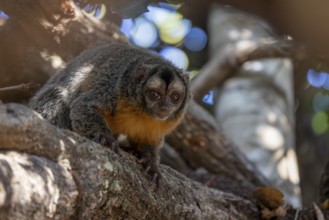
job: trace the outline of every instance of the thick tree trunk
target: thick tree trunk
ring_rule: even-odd
[[[167,137],[167,142],[178,151],[188,165],[194,169],[202,167],[214,174],[222,175],[232,179],[241,184],[252,189],[258,186],[270,185],[269,183],[262,175],[258,173],[254,166],[248,161],[244,157],[239,150],[226,140],[221,134],[216,123],[214,118],[201,107],[197,103],[193,102],[189,108],[185,119],[172,134]]]
[[[167,167],[162,166],[161,171],[163,178],[159,192],[155,189],[147,175],[143,173],[143,168],[137,163],[134,157],[122,152],[123,156],[118,156],[108,149],[68,131],[55,128],[34,112],[25,107],[14,104],[0,106],[0,144],[2,152],[0,159],[2,165],[0,178],[3,188],[0,194],[1,200],[0,216],[10,219],[33,219],[52,217],[58,219],[78,218],[83,219],[118,219],[122,218],[137,219],[258,219],[258,210],[255,204],[249,200],[230,194],[210,189],[188,179],[182,175]],[[22,200],[23,190],[25,194]],[[29,197],[32,201],[26,201]]]
[[[228,193],[208,188],[187,178],[166,166],[161,166],[160,170],[163,175],[162,184],[158,191],[133,156],[122,152],[120,156],[107,149],[72,132],[56,128],[43,119],[37,114],[26,107],[15,104],[0,105],[0,143],[1,149],[0,160],[1,164],[0,175],[0,185],[2,189],[0,193],[0,213],[1,219],[46,219],[50,218],[59,219],[247,219],[260,219],[259,210],[251,198],[244,198]],[[309,219],[308,216],[315,216],[313,209],[300,211],[300,219]],[[287,215],[281,219],[294,219],[296,211],[290,208]],[[328,212],[320,214],[328,216]]]

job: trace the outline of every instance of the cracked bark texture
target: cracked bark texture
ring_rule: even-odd
[[[120,156],[105,148],[70,131],[58,129],[27,107],[16,104],[0,105],[0,161],[1,165],[0,174],[0,213],[1,219],[240,219],[253,220],[260,219],[260,213],[258,206],[248,194],[241,196],[235,194],[213,189],[194,181],[166,166],[161,165],[160,170],[163,176],[162,184],[158,192],[150,182],[150,177],[145,174],[141,165],[136,162],[136,158],[124,152]],[[316,219],[316,213],[313,208],[299,211],[299,219]],[[280,219],[295,219],[297,211],[289,207],[287,216]],[[224,183],[217,180],[212,182],[213,188]],[[324,216],[329,217],[329,212],[325,211]],[[205,181],[209,176],[203,176]]]
[[[258,210],[256,205],[251,201],[232,194],[214,190],[195,182],[166,166],[161,166],[161,171],[163,178],[160,190],[156,191],[150,180],[134,157],[123,152],[121,157],[107,149],[72,132],[56,128],[43,119],[36,113],[26,107],[15,104],[9,104],[0,106],[0,128],[1,164],[7,164],[1,167],[0,180],[3,186],[7,186],[0,194],[0,198],[4,198],[0,204],[1,208],[0,215],[7,219],[31,219],[44,218],[67,219],[73,218],[82,219],[217,219],[258,219]],[[20,198],[22,190],[32,194],[33,201],[26,202]],[[31,215],[30,210],[34,210],[39,207],[35,214]],[[30,190],[34,186],[40,190]],[[14,181],[17,185],[11,189]],[[18,211],[15,207],[24,207]]]

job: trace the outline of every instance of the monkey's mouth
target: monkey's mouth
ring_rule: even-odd
[[[170,114],[169,112],[157,111],[158,112],[154,112],[156,113],[154,114],[156,118],[163,121],[164,120],[169,119],[167,118],[171,115]]]
[[[151,110],[153,117],[154,117],[158,120],[159,120],[163,121],[168,119],[171,115],[173,113],[172,108],[166,106],[160,105],[156,106],[154,106]]]
[[[169,115],[165,114],[167,115],[157,115],[159,114],[156,115],[158,119],[163,121],[167,119],[168,119]]]

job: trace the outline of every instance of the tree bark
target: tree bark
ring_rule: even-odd
[[[201,68],[200,73],[193,81],[192,87],[192,91],[196,100],[200,100],[204,95],[207,92],[213,87],[222,85],[226,80],[235,75],[237,71],[245,62],[259,59],[272,58],[284,58],[291,57],[297,60],[301,59],[306,56],[306,52],[304,48],[293,43],[292,41],[286,40],[264,39],[263,41],[257,42],[241,42],[234,45],[228,45],[215,52],[210,60]]]
[[[141,166],[132,155],[122,152],[120,156],[105,148],[70,131],[56,128],[43,119],[36,113],[26,107],[16,104],[0,105],[0,144],[1,148],[0,159],[1,166],[0,171],[0,213],[1,219],[140,219],[248,219],[253,220],[260,219],[260,212],[257,205],[252,198],[242,197],[229,193],[212,189],[191,180],[168,167],[161,165],[160,170],[163,175],[160,189],[157,191],[155,186],[150,183],[150,177],[145,174]],[[298,211],[299,219],[316,219],[317,214],[313,208]],[[295,219],[297,211],[288,207],[288,214],[280,219]],[[329,218],[329,211],[320,214]]]
[[[120,41],[129,43],[127,39],[120,31],[118,27],[109,21],[105,22],[100,21],[77,8],[72,1],[60,0],[19,0],[17,1],[3,0],[0,3],[0,9],[6,12],[10,17],[0,29],[0,79],[0,88],[25,83],[42,84],[69,60],[88,48],[113,41]],[[21,101],[26,99],[36,92],[37,87],[27,91],[21,90],[5,92],[5,91],[0,92],[0,99],[6,102],[11,101]]]
[[[258,219],[258,210],[255,204],[249,200],[231,194],[213,190],[192,181],[168,167],[161,166],[161,172],[164,178],[158,192],[150,182],[150,178],[143,173],[143,168],[137,163],[134,157],[123,152],[121,157],[106,148],[66,130],[61,130],[51,125],[37,114],[26,107],[15,104],[9,104],[0,106],[0,131],[1,161],[0,180],[5,189],[0,192],[1,203],[0,216],[9,219],[53,218],[58,219],[76,218],[81,219],[120,219],[124,218],[133,219],[251,219]],[[27,193],[26,198],[33,197],[32,201],[25,202],[19,198],[23,190]],[[22,207],[19,211],[14,207]],[[32,189],[38,186],[38,190]]]
[[[223,137],[220,132],[213,116],[212,116],[195,102],[192,102],[186,114],[185,118],[172,134],[167,137],[166,139],[169,144],[176,149],[187,164],[194,169],[202,167],[214,174],[222,175],[233,179],[242,185],[249,187],[252,189],[258,186],[270,185],[270,184],[241,153],[241,152]]]

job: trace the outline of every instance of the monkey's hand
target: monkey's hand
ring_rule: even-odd
[[[101,131],[94,133],[93,137],[93,141],[94,141],[101,144],[102,145],[108,147],[116,153],[119,154],[119,145],[117,140],[108,132],[99,132]]]
[[[145,169],[145,173],[148,173],[152,178],[152,184],[153,182],[156,186],[157,190],[159,189],[160,185],[161,175],[158,169],[158,164],[159,158],[158,153],[156,147],[151,145],[148,145],[144,147],[142,151],[139,151],[137,157],[139,158],[138,163],[140,163],[143,167]]]

